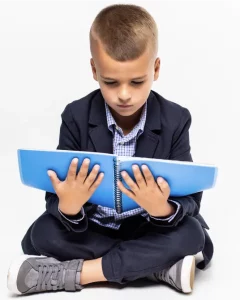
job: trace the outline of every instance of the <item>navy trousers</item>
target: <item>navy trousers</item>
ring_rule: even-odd
[[[22,241],[22,246],[24,254],[51,256],[61,261],[81,258],[79,259],[90,260],[102,257],[102,265],[103,273],[108,281],[123,284],[146,276],[169,267],[185,256],[195,254],[203,250],[205,239],[204,232],[199,222],[193,217],[187,216],[175,227],[162,227],[154,225],[141,216],[133,216],[124,220],[119,230],[103,227],[93,222],[88,221],[88,228],[83,232],[77,233],[72,231],[68,231],[62,223],[49,213],[45,212],[29,228]]]

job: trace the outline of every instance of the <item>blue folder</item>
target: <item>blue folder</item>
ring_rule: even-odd
[[[90,158],[90,163],[89,172],[95,164],[100,164],[100,172],[104,172],[104,177],[101,183],[89,200],[91,203],[115,209],[119,213],[137,208],[139,207],[137,203],[119,191],[116,185],[117,179],[122,179],[120,173],[124,169],[134,179],[132,168],[133,163],[140,165],[146,164],[150,169],[155,179],[160,176],[164,178],[168,183],[170,187],[170,196],[179,197],[184,196],[201,191],[209,189],[214,187],[216,181],[218,169],[213,165],[199,164],[191,162],[134,157],[118,156],[113,154],[109,154],[94,152],[70,151],[66,150],[44,150],[18,149],[18,156],[19,170],[22,183],[28,186],[50,192],[55,193],[53,186],[47,172],[49,170],[55,171],[60,180],[65,180],[69,166],[73,158],[78,158],[78,171],[84,158]],[[124,186],[128,187],[124,181],[123,179]]]

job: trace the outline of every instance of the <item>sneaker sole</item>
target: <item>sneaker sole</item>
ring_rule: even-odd
[[[193,289],[194,280],[195,276],[195,257],[190,255],[185,257],[184,258],[182,263],[181,278],[181,283],[182,291],[185,293],[191,293]]]
[[[27,255],[26,256],[25,254],[18,257],[14,260],[12,262],[10,266],[8,271],[7,282],[7,286],[9,290],[10,291],[14,293],[19,295],[24,294],[20,292],[17,287],[17,279],[19,270],[21,266],[24,261],[31,257],[45,257],[45,256]]]

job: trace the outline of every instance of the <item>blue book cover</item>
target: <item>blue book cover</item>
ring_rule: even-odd
[[[95,164],[99,164],[100,168],[99,172],[104,172],[104,177],[101,183],[89,200],[91,203],[115,209],[119,213],[131,210],[139,207],[137,203],[119,191],[116,185],[117,178],[121,180],[120,172],[124,170],[134,179],[132,168],[133,163],[140,165],[146,164],[150,169],[155,179],[160,176],[164,178],[168,183],[171,191],[170,196],[184,196],[214,187],[217,175],[217,167],[213,165],[197,164],[192,162],[188,162],[136,157],[117,156],[113,154],[109,154],[94,152],[89,152],[62,150],[44,150],[18,149],[18,157],[19,171],[22,183],[28,186],[50,192],[55,193],[53,186],[47,173],[48,169],[56,172],[59,179],[63,181],[66,178],[69,166],[73,158],[78,158],[78,171],[85,157],[90,159],[89,173]]]

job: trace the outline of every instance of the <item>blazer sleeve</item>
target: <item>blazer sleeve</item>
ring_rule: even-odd
[[[58,144],[57,149],[64,150],[81,151],[80,142],[80,134],[77,126],[73,118],[71,110],[70,104],[68,104],[61,115],[62,123],[61,121],[59,140]],[[45,196],[46,204],[46,209],[49,213],[55,217],[70,231],[81,232],[86,230],[88,226],[88,220],[86,215],[82,219],[82,212],[74,216],[63,216],[59,211],[58,207],[59,201],[58,196],[54,193],[46,192]],[[71,222],[71,220],[77,220],[80,219],[82,220],[78,222]]]
[[[169,160],[189,161],[193,161],[190,151],[189,133],[189,129],[191,125],[191,115],[188,109],[182,107],[182,115],[179,124],[174,133],[172,142],[172,146],[170,155]],[[180,221],[187,215],[191,216],[195,216],[199,214],[200,206],[203,192],[199,192],[197,193],[191,194],[187,196],[181,197],[169,197],[169,200],[172,200],[180,204],[180,208],[176,216],[172,220],[171,222],[166,222],[150,218],[151,222],[155,224],[155,225],[159,225],[168,227],[177,226]]]

